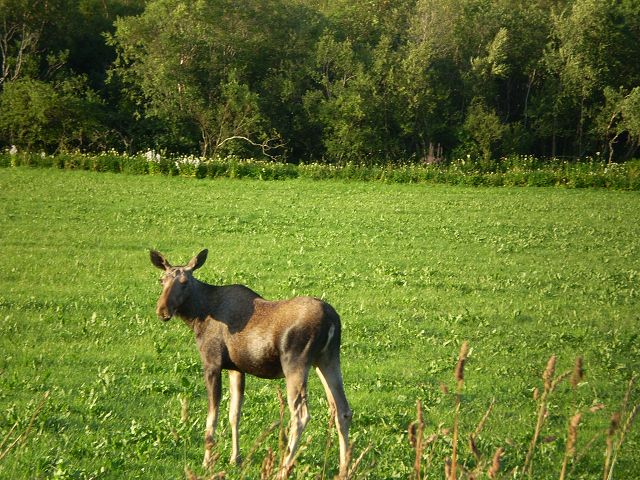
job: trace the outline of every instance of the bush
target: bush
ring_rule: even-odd
[[[367,165],[348,162],[342,165],[315,163],[297,165],[280,162],[251,159],[242,159],[236,156],[205,158],[191,156],[165,157],[152,151],[132,156],[111,151],[96,155],[66,152],[53,156],[31,152],[19,152],[6,150],[0,153],[0,167],[27,166],[45,168],[53,167],[141,175],[176,175],[199,178],[249,178],[263,181],[302,178],[317,180],[336,179],[348,181],[375,181],[389,183],[421,183],[495,187],[502,186],[519,186],[585,188],[604,188],[622,190],[640,190],[640,160],[633,160],[623,164],[609,164],[599,159],[573,162],[558,159],[544,160],[530,156],[511,156],[496,160],[482,158],[476,161],[470,158],[454,160],[448,163],[426,164],[403,164]]]
[[[148,162],[144,157],[138,156],[134,156],[130,157],[122,157],[121,170],[124,173],[136,175],[141,175],[149,173],[149,166],[151,162]]]

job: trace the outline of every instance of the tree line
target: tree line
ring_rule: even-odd
[[[276,158],[293,161],[355,162],[369,164],[413,161],[432,162],[455,158],[491,159],[514,154],[531,154],[543,157],[599,157],[620,162],[637,154],[640,137],[640,0],[242,0],[0,0],[0,147],[49,152],[114,150],[132,153],[149,149],[200,155]]]

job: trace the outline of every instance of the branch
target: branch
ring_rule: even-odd
[[[35,50],[41,33],[29,31],[26,24],[8,26],[5,21],[3,27],[3,33],[0,39],[0,53],[2,56],[2,62],[0,76],[0,84],[8,80],[11,81],[16,80],[19,76],[21,71],[24,58],[30,49]],[[15,41],[18,45],[18,50],[14,59],[15,64],[12,66],[9,60],[11,45],[15,37],[20,33],[20,39]],[[10,71],[13,67],[13,72]]]
[[[15,446],[24,441],[29,434],[33,426],[35,420],[38,415],[44,406],[50,394],[50,391],[46,391],[38,404],[35,409],[31,417],[27,427],[8,447],[0,453],[0,462]],[[4,447],[4,445],[13,431],[16,429],[17,422],[11,429],[2,442],[1,446]]]
[[[247,137],[239,135],[234,135],[229,137],[228,137],[217,144],[215,148],[216,151],[224,144],[232,140],[242,140],[254,146],[261,148],[263,154],[273,160],[277,159],[266,151],[274,149],[280,148],[285,146],[285,143],[281,142],[273,146],[271,143],[277,139],[270,139],[265,141],[261,143],[257,143],[253,141]]]

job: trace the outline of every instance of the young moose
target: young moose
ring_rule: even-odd
[[[221,394],[221,369],[229,370],[230,406],[229,417],[232,435],[231,463],[240,462],[238,427],[243,399],[246,373],[265,378],[285,378],[288,404],[291,416],[289,439],[281,476],[290,470],[302,432],[309,419],[306,388],[309,369],[314,365],[324,387],[329,404],[335,415],[339,438],[341,477],[346,474],[347,464],[348,432],[352,414],[344,392],[340,364],[340,347],[341,325],[339,316],[330,305],[318,299],[307,297],[299,297],[283,301],[267,301],[243,285],[215,286],[204,283],[193,277],[193,272],[204,264],[208,251],[204,249],[184,266],[173,266],[157,251],[150,251],[151,263],[165,272],[161,280],[163,289],[157,303],[157,315],[165,321],[177,315],[193,330],[203,364],[208,397],[208,413],[206,423],[204,465],[209,465]]]

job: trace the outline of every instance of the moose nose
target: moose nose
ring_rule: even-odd
[[[171,313],[166,305],[158,305],[157,308],[156,312],[158,317],[163,320],[166,321],[170,320],[172,317],[172,313]]]

